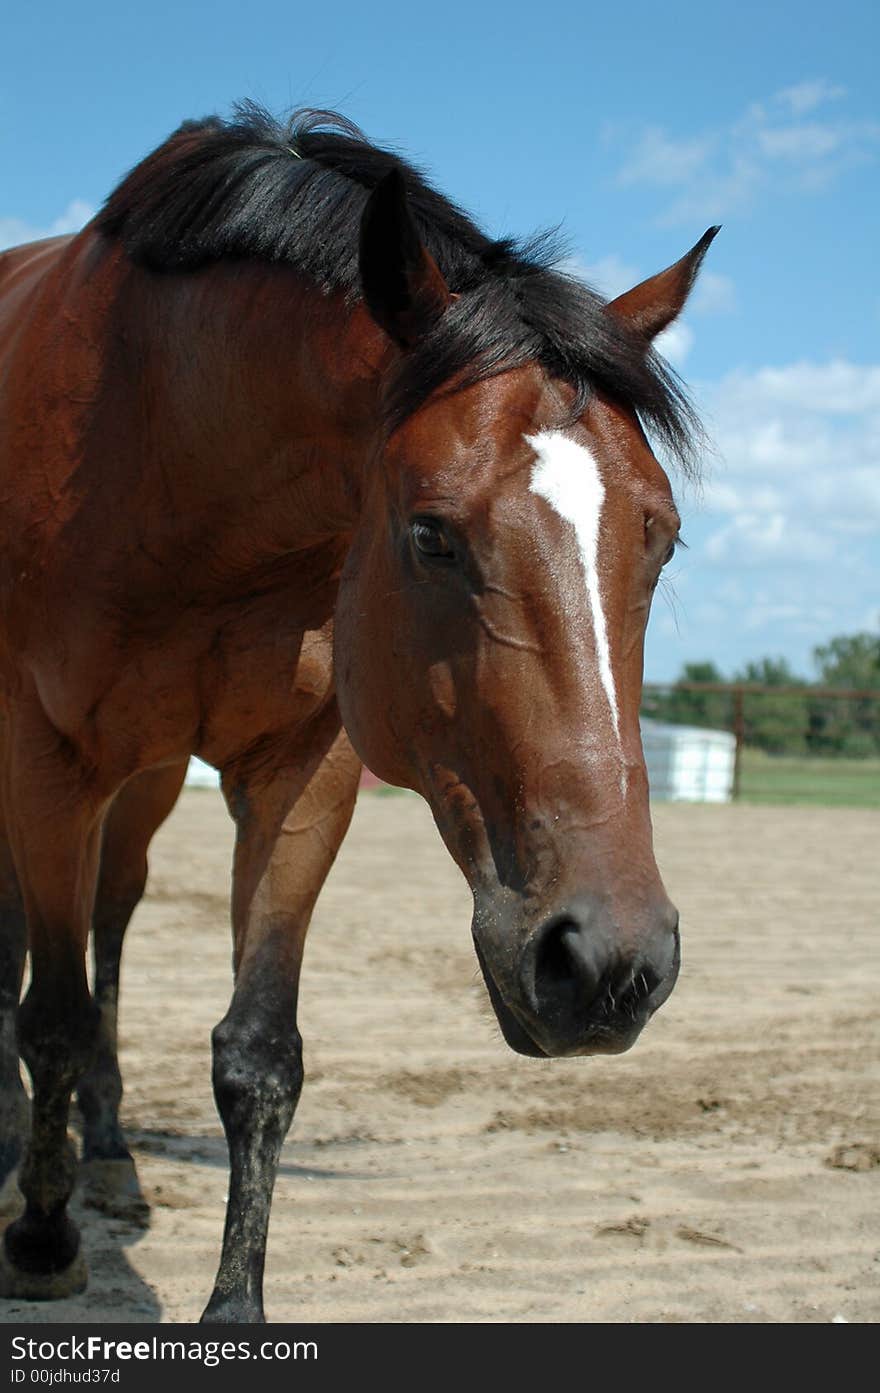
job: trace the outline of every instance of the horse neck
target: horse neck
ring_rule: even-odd
[[[148,450],[161,463],[165,482],[176,494],[177,510],[196,509],[221,518],[227,531],[246,530],[252,542],[264,529],[268,551],[294,549],[351,531],[359,513],[364,476],[379,423],[379,386],[386,349],[383,337],[362,308],[346,306],[341,296],[325,296],[287,269],[243,263],[220,264],[196,274],[161,277],[133,271],[126,291],[125,321],[138,326],[139,352],[149,378]]]

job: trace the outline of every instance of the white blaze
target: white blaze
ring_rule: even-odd
[[[616,736],[620,739],[616,693],[611,665],[607,628],[602,604],[598,568],[598,548],[601,514],[605,496],[605,490],[597,462],[589,449],[559,431],[548,431],[524,438],[538,456],[532,472],[530,489],[549,503],[559,515],[573,526],[583,572],[595,639],[600,680],[606,695]]]

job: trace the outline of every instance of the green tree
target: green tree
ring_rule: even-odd
[[[645,716],[675,724],[690,725],[713,729],[730,729],[732,721],[732,704],[729,694],[721,692],[683,690],[677,686],[659,693],[647,693],[642,708]],[[676,682],[724,683],[726,679],[714,663],[710,661],[685,664]]]
[[[879,697],[846,699],[815,698],[811,710],[809,746],[818,751],[852,757],[863,757],[880,754],[880,636],[863,631],[852,635],[839,635],[814,649],[813,655],[821,686],[859,689],[877,692]]]
[[[758,692],[744,694],[745,744],[772,754],[796,754],[804,751],[809,727],[809,706],[806,681],[794,673],[785,658],[767,657],[747,663],[734,677],[734,681],[768,687],[800,687],[804,692]]]
[[[745,664],[730,681],[769,689],[744,693],[745,743],[773,754],[823,753],[855,758],[880,755],[880,636],[863,632],[836,636],[814,650],[814,660],[820,678],[811,684],[794,672],[783,657],[764,657]],[[731,693],[683,689],[678,685],[644,695],[643,715],[670,723],[733,730],[736,711]],[[723,684],[726,680],[714,661],[685,664],[676,683]],[[862,689],[874,694],[862,698],[832,699],[813,695],[816,686]],[[776,692],[772,688],[796,688]]]
[[[845,635],[832,638],[827,645],[815,647],[813,654],[821,685],[880,690],[880,636],[861,631],[853,635]]]

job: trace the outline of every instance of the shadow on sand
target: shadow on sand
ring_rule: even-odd
[[[134,1164],[123,1161],[83,1163],[69,1207],[70,1213],[81,1232],[83,1253],[90,1273],[89,1285],[83,1293],[55,1300],[34,1301],[19,1297],[0,1299],[0,1323],[79,1323],[95,1319],[94,1310],[101,1309],[101,1322],[160,1322],[163,1308],[153,1288],[145,1282],[127,1259],[126,1250],[140,1241],[150,1224],[150,1209],[142,1191]],[[24,1203],[13,1173],[0,1190],[0,1233],[20,1213]]]
[[[49,1301],[0,1298],[0,1323],[83,1323],[95,1319],[95,1310],[100,1311],[100,1322],[159,1323],[164,1309],[154,1289],[144,1281],[126,1255],[144,1236],[151,1224],[151,1207],[139,1181],[136,1164],[124,1161],[83,1162],[70,1205],[70,1214],[81,1231],[83,1251],[89,1271],[89,1286],[80,1295]],[[228,1156],[225,1139],[218,1135],[186,1134],[171,1131],[130,1129],[128,1139],[134,1155],[149,1156],[176,1164],[227,1170]],[[278,1177],[348,1181],[374,1178],[376,1173],[281,1161]],[[0,1190],[0,1234],[21,1211],[23,1201],[13,1174]],[[218,1213],[218,1240],[223,1217]]]

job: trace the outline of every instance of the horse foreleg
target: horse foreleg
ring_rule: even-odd
[[[316,762],[314,748],[304,754],[302,765],[281,772],[268,784],[241,784],[239,774],[230,772],[223,781],[238,828],[233,883],[233,914],[236,978],[230,1010],[213,1033],[213,1080],[216,1102],[225,1128],[230,1158],[230,1185],[222,1253],[214,1290],[202,1319],[209,1322],[263,1321],[262,1282],[271,1199],[281,1147],[291,1123],[302,1084],[301,1040],[296,1027],[297,991],[304,941],[314,904],[348,826],[355,801],[360,765],[334,715],[332,730],[324,729],[324,756]]]
[[[24,1213],[5,1230],[0,1288],[3,1295],[43,1300],[82,1291],[87,1277],[79,1248],[79,1233],[66,1212],[76,1173],[76,1156],[66,1137],[71,1091],[90,1060],[97,1036],[98,1014],[89,993],[84,959],[98,869],[102,804],[92,793],[73,749],[55,732],[36,701],[15,713],[6,770],[5,804],[16,811],[9,827],[10,842],[27,919],[32,982],[17,1015],[19,1047],[33,1084],[31,1134],[18,1176],[25,1203]]]
[[[100,1011],[99,1035],[93,1063],[79,1081],[77,1099],[83,1121],[83,1161],[130,1161],[131,1157],[118,1119],[123,1089],[118,1060],[117,1032],[120,961],[126,928],[144,892],[147,874],[147,852],[153,835],[174,808],[187,770],[187,761],[174,765],[145,771],[127,782],[114,799],[104,821],[100,870],[93,919],[94,998]]]

